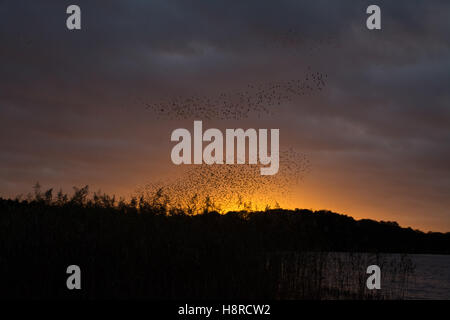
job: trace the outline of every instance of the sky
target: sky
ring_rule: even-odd
[[[30,192],[37,181],[45,188],[61,188],[70,193],[73,186],[89,185],[92,189],[127,197],[142,185],[183,174],[170,160],[171,147],[170,134],[175,128],[192,128],[194,120],[202,120],[205,128],[280,128],[280,148],[291,149],[308,159],[308,167],[297,182],[289,185],[289,195],[278,200],[281,206],[330,210],[355,217],[398,222],[402,226],[429,231],[450,231],[450,37],[450,3],[446,1],[375,1],[381,9],[382,30],[368,30],[366,9],[373,1],[114,1],[48,1],[0,0],[0,197],[12,197]],[[320,90],[313,89],[304,95],[292,95],[275,105],[265,98],[262,102],[269,112],[255,110],[245,117],[204,117],[195,104],[187,105],[184,117],[161,115],[149,106],[163,104],[170,114],[170,106],[174,98],[205,97],[218,100],[224,92],[229,97],[258,86],[309,79],[314,73],[326,80]],[[66,28],[66,7],[72,4],[80,5],[82,30],[70,31]],[[280,184],[276,182],[269,186],[275,193]]]

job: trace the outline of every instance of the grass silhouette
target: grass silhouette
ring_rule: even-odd
[[[75,188],[71,196],[60,191],[54,198],[52,188],[43,193],[36,184],[34,195],[26,199],[0,199],[0,296],[10,298],[127,298],[172,299],[341,299],[349,298],[368,299],[401,298],[414,268],[406,256],[393,260],[385,253],[450,253],[450,233],[427,233],[398,226],[395,222],[378,222],[370,220],[358,220],[328,211],[269,209],[262,211],[243,211],[218,214],[210,201],[194,212],[171,206],[161,189],[151,197],[135,197],[127,201],[96,192],[89,198],[89,187]],[[368,263],[384,265],[383,276],[394,284],[388,294],[365,290],[366,270]],[[82,291],[68,291],[65,285],[67,265],[78,264],[82,271]]]

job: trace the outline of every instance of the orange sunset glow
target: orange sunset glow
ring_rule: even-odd
[[[347,317],[352,307],[333,300],[369,301],[368,310],[382,311],[385,300],[449,300],[450,291],[450,0],[389,1],[227,0],[107,0],[49,1],[1,0],[0,13],[0,300],[34,301],[34,307],[51,300],[70,304],[70,311],[80,311],[81,301],[105,311],[104,302],[126,300],[124,315],[130,315],[129,301],[140,301],[146,315],[180,319],[299,318],[311,307],[314,315],[341,305]],[[411,307],[401,303],[402,312]],[[113,313],[121,304],[114,303]]]
[[[37,28],[29,28],[23,16],[17,16],[15,22],[6,17],[10,32],[3,34],[2,58],[8,63],[2,67],[1,126],[0,195],[7,198],[26,197],[37,181],[44,187],[71,192],[73,186],[89,185],[91,193],[98,190],[127,199],[147,185],[154,184],[172,188],[183,181],[185,188],[171,196],[209,192],[223,210],[238,210],[234,199],[238,197],[260,209],[277,204],[285,208],[307,208],[331,210],[354,217],[398,222],[402,226],[423,230],[445,231],[450,229],[449,208],[449,143],[448,74],[447,51],[426,43],[431,39],[426,34],[420,35],[421,49],[409,50],[418,42],[411,30],[399,27],[381,37],[367,31],[364,25],[353,27],[348,23],[336,25],[335,19],[314,30],[309,27],[310,19],[323,19],[318,13],[300,20],[292,12],[282,19],[276,14],[290,12],[280,8],[263,12],[271,22],[265,27],[245,7],[237,4],[239,28],[225,18],[220,27],[203,28],[201,13],[180,3],[181,8],[193,13],[180,21],[163,8],[153,8],[138,18],[126,8],[122,10],[105,9],[113,19],[97,23],[92,16],[85,16],[90,30],[70,33],[54,27],[58,20],[51,18]],[[185,172],[197,165],[175,165],[169,158],[175,143],[170,141],[171,133],[178,128],[192,130],[193,120],[202,120],[205,128],[255,128],[280,129],[280,151],[293,152],[300,156],[289,159],[292,165],[281,164],[279,173],[272,177],[251,178],[249,166],[243,163],[242,176],[224,176],[220,188],[208,175],[189,186]],[[165,16],[164,33],[157,32],[161,27],[159,16]],[[209,18],[221,16],[212,5]],[[440,33],[439,22],[426,27]],[[31,5],[25,12],[34,12]]]

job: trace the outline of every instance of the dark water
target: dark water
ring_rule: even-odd
[[[409,256],[414,264],[415,265],[415,269],[407,288],[405,296],[405,299],[441,299],[450,300],[450,255],[435,255],[415,254]]]
[[[443,300],[450,300],[450,255],[402,254],[333,252],[304,252],[300,253],[281,253],[280,267],[280,298],[295,299],[324,299],[328,300],[355,299],[412,300],[434,299]],[[375,289],[371,290],[367,288],[367,268],[370,264],[380,266],[381,276],[381,289]]]

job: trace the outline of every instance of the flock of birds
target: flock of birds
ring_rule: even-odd
[[[304,175],[310,168],[310,163],[306,156],[291,149],[280,151],[280,171],[274,176],[261,176],[260,171],[260,165],[237,164],[229,165],[205,165],[190,165],[184,171],[183,167],[177,167],[177,170],[182,170],[174,179],[158,183],[148,184],[138,189],[137,194],[142,195],[151,203],[156,195],[160,189],[160,196],[170,208],[179,208],[194,213],[200,213],[208,203],[212,209],[222,212],[233,210],[263,210],[268,206],[273,208],[291,195],[294,186],[303,179]]]
[[[187,171],[180,173],[175,180],[145,186],[138,191],[150,198],[159,190],[164,190],[164,197],[172,207],[187,209],[191,212],[196,212],[206,203],[214,204],[214,209],[220,211],[247,209],[265,209],[260,207],[254,207],[262,204],[272,206],[277,205],[276,199],[282,200],[286,198],[293,188],[310,168],[310,164],[305,155],[290,149],[280,151],[280,168],[278,174],[271,176],[261,176],[259,165],[192,165],[187,167]],[[266,115],[273,115],[281,106],[294,103],[298,98],[322,91],[326,86],[328,75],[320,72],[313,72],[309,66],[307,72],[301,79],[249,84],[242,89],[210,95],[172,96],[166,99],[152,102],[144,102],[146,108],[159,119],[176,120],[192,119],[231,120],[237,120]],[[294,53],[305,52],[310,54],[324,46],[337,46],[333,38],[325,38],[318,41],[311,42],[300,33],[291,29],[287,32],[280,34],[268,34],[264,47],[288,49]]]
[[[167,98],[158,101],[142,102],[147,110],[151,111],[153,115],[160,119],[174,120],[195,119],[237,120],[249,118],[251,116],[260,116],[264,114],[273,115],[279,106],[290,103],[297,97],[305,96],[324,89],[328,75],[320,72],[312,72],[309,66],[306,74],[300,79],[248,84],[244,89],[224,92],[213,95],[205,95],[195,94],[187,96],[179,96],[171,95]],[[284,52],[313,54],[324,48],[328,49],[339,46],[336,38],[330,35],[319,38],[315,37],[314,40],[306,34],[291,28],[284,32],[266,31],[262,42],[263,49],[283,49]]]
[[[160,119],[175,120],[187,119],[228,120],[236,120],[245,119],[252,115],[273,114],[277,107],[292,102],[295,97],[305,96],[318,91],[322,91],[326,84],[327,75],[319,72],[310,72],[305,75],[304,79],[297,79],[257,84],[248,84],[245,90],[241,90],[221,93],[215,96],[197,95],[182,97],[175,97],[153,103],[145,103],[147,109],[149,110]]]

